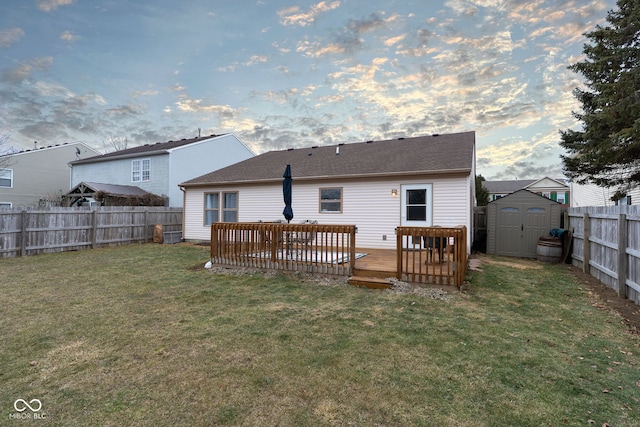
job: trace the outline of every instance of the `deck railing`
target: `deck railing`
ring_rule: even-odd
[[[354,271],[356,254],[355,249],[356,225],[324,225],[309,223],[299,224],[277,223],[213,223],[211,227],[211,263],[241,267],[260,268],[328,274],[349,275]]]
[[[402,226],[396,228],[397,245],[396,249],[397,257],[397,279],[415,283],[424,283],[440,285],[449,285],[462,286],[466,274],[467,258],[467,230],[465,226],[451,228],[437,227],[408,227]]]

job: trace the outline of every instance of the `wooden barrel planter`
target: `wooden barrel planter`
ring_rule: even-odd
[[[560,238],[554,237],[540,237],[538,241],[537,248],[537,260],[540,261],[550,263],[559,263],[561,259],[562,255],[562,242]]]

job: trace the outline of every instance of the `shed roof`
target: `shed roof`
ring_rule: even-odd
[[[488,203],[493,205],[508,204],[516,204],[528,202],[531,202],[543,204],[555,204],[559,205],[560,203],[526,189],[520,189],[504,197],[499,198]]]
[[[182,183],[184,187],[217,184],[280,181],[287,164],[291,164],[293,179],[347,178],[352,177],[401,175],[420,173],[470,173],[473,169],[475,142],[475,131],[417,137],[312,147],[268,152]]]

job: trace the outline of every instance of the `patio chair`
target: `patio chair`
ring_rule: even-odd
[[[423,236],[423,241],[424,245],[428,250],[428,258],[427,262],[433,263],[433,255],[434,249],[438,254],[438,259],[441,264],[445,261],[443,257],[443,252],[446,251],[448,243],[448,237],[444,236]],[[441,226],[433,226],[438,228]]]
[[[307,247],[311,246],[311,244],[315,238],[315,232],[311,231],[300,231],[295,233],[295,236],[293,237],[293,241],[300,245]],[[300,224],[318,224],[318,221],[314,220],[305,220],[300,222]]]

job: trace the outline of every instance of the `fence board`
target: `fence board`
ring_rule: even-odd
[[[12,209],[0,209],[0,257],[4,258],[54,252],[77,250],[107,246],[151,241],[153,236],[153,228],[155,224],[162,224],[165,229],[175,231],[182,229],[182,208],[153,207],[77,207],[75,208],[53,208],[28,210]]]
[[[640,306],[640,237],[640,206],[631,206],[597,207],[570,208],[568,212],[569,222],[569,227],[573,232],[573,242],[572,263],[590,274],[612,289],[616,290],[621,297],[626,297]]]

